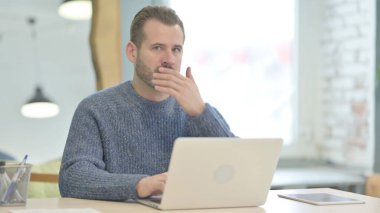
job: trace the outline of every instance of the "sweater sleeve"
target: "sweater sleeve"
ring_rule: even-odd
[[[62,160],[59,177],[59,188],[62,197],[71,197],[87,199],[112,200],[123,200],[132,199],[137,197],[135,187],[138,181],[147,175],[129,174],[121,174],[111,173],[106,170],[106,164],[103,159],[103,148],[100,131],[94,113],[88,105],[81,103],[78,107],[73,118],[65,148]]]
[[[194,137],[234,137],[234,134],[230,130],[229,126],[223,117],[218,111],[218,110],[207,103],[206,102],[205,109],[201,115],[193,117],[188,116],[188,122],[189,136]]]

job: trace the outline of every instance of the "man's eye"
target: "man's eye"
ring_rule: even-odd
[[[157,51],[160,51],[162,49],[161,46],[154,46],[153,49]]]
[[[174,47],[173,52],[177,53],[181,53],[182,52],[182,48],[175,48]]]

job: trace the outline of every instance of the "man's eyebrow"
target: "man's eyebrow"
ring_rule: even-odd
[[[179,45],[174,45],[174,47],[181,48],[183,48],[183,45],[181,45],[177,44]]]
[[[162,43],[157,42],[150,45],[151,46],[158,46],[156,45],[161,46],[166,46]]]
[[[155,45],[164,46],[169,46],[163,43],[157,42],[154,43],[153,43],[149,46],[157,46]],[[175,44],[174,47],[178,47],[182,48],[184,46],[180,44]]]

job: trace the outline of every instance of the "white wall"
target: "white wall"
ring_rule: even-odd
[[[38,163],[61,157],[66,140],[69,126],[75,109],[80,100],[95,91],[95,77],[92,65],[88,38],[90,29],[90,21],[68,21],[58,16],[57,11],[60,0],[0,0],[0,73],[1,77],[0,92],[0,149],[12,155],[20,161],[25,154],[29,154],[29,163]],[[35,69],[37,65],[43,89],[47,96],[53,100],[60,106],[61,112],[57,117],[46,119],[32,119],[23,117],[20,113],[21,106],[30,99],[34,92],[36,82]],[[35,56],[30,28],[26,21],[29,16],[36,17],[37,45],[38,57]]]
[[[374,70],[375,26],[375,0],[351,0],[347,1],[337,0],[325,0],[324,9],[323,39],[321,43],[322,49],[321,85],[320,90],[322,94],[322,108],[321,113],[323,130],[322,133],[322,141],[319,141],[320,154],[324,158],[337,163],[346,165],[362,167],[367,169],[371,169],[373,164],[374,128]]]
[[[372,170],[374,149],[374,75],[375,21],[375,0],[329,0],[317,1],[299,0],[299,44],[298,48],[299,82],[299,126],[300,142],[311,141],[309,149],[314,150],[315,157],[345,166],[358,167],[367,170]]]

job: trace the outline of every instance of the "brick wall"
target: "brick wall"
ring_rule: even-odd
[[[374,102],[374,82],[373,78],[374,74],[374,21],[375,23],[374,8],[375,0],[324,0],[323,28],[321,45],[322,51],[322,64],[320,88],[321,96],[321,113],[322,139],[318,145],[320,157],[327,159],[336,163],[371,168],[373,159],[373,122],[374,112],[372,106]]]

